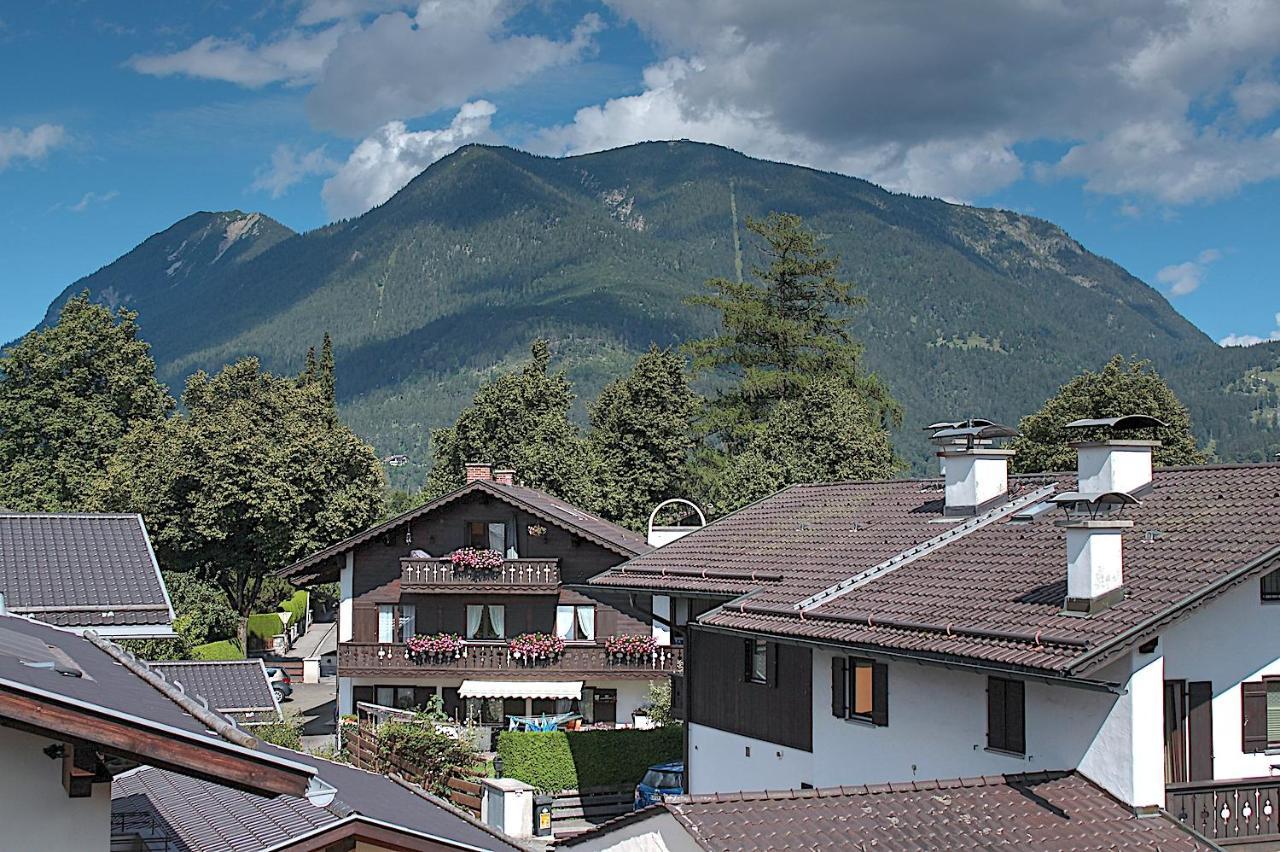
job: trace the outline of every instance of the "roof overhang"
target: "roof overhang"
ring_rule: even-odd
[[[442,848],[481,852],[486,851],[479,847],[375,819],[359,814],[353,814],[345,818],[310,831],[300,836],[265,848],[262,852],[322,852],[334,848],[361,848],[358,844],[368,844],[374,848],[392,850],[399,852],[438,852]]]
[[[581,699],[584,681],[496,681],[464,680],[459,690],[459,698],[532,698],[555,699]]]

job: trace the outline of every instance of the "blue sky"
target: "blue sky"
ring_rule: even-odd
[[[1050,219],[1166,294],[1174,306],[1216,340],[1280,337],[1280,238],[1280,6],[1267,0],[1139,0],[1117,15],[1112,2],[1085,0],[1068,8],[1020,0],[992,0],[984,17],[953,3],[919,13],[917,4],[874,0],[702,0],[611,0],[604,2],[487,0],[419,5],[383,0],[304,0],[270,3],[0,3],[0,73],[7,82],[0,113],[0,341],[26,332],[61,288],[195,210],[260,210],[301,231],[378,204],[438,157],[469,141],[501,142],[548,154],[578,153],[654,138],[692,138],[729,145],[750,154],[859,175],[892,189],[1020,210]]]

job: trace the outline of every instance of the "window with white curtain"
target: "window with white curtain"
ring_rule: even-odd
[[[556,630],[558,636],[567,641],[595,641],[595,605],[562,605],[557,607]]]
[[[466,532],[466,545],[479,549],[491,549],[503,554],[506,559],[517,559],[516,536],[512,535],[508,524],[504,522],[495,522],[473,521],[467,523]]]
[[[505,638],[505,607],[501,605],[467,605],[466,612],[466,639],[493,640]]]
[[[378,643],[388,644],[395,642],[396,626],[395,606],[391,604],[379,604],[378,609]]]
[[[400,604],[400,641],[406,641],[416,633],[416,605],[412,604]]]

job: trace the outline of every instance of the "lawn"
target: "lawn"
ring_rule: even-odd
[[[195,659],[216,661],[225,660],[238,660],[245,659],[245,655],[234,639],[227,639],[196,646],[192,650],[192,655]]]

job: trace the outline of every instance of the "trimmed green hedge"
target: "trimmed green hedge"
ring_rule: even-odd
[[[286,627],[294,625],[303,619],[309,602],[308,592],[304,590],[299,590],[280,605],[281,610],[289,612],[290,616]]]
[[[280,634],[284,631],[283,622],[277,613],[261,613],[250,615],[247,620],[247,628],[249,636],[249,648],[263,647],[270,648],[273,636]]]
[[[648,730],[613,730],[534,732],[501,732],[498,741],[498,753],[503,761],[505,775],[525,782],[545,791],[638,784],[649,766],[681,759],[683,752],[683,729],[678,724]]]
[[[234,640],[228,639],[196,646],[192,650],[192,658],[199,660],[240,660],[245,659],[245,655]]]

